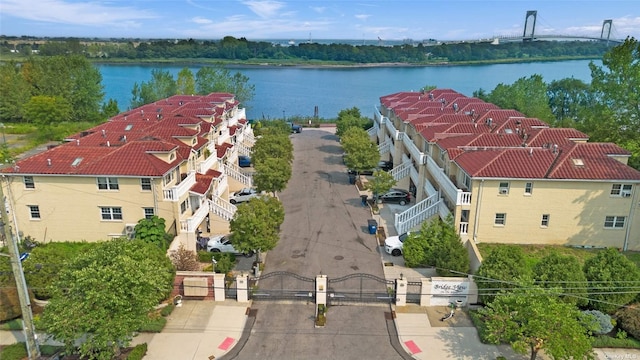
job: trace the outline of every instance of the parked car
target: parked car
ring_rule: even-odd
[[[409,233],[405,233],[398,236],[391,236],[385,239],[384,244],[385,252],[389,254],[394,256],[398,256],[402,255],[403,245],[404,241],[408,238]]]
[[[230,196],[229,202],[232,204],[236,204],[249,201],[249,200],[260,195],[255,189],[251,188],[244,188],[239,191],[234,192]]]
[[[393,162],[391,161],[380,161],[378,164],[378,168],[379,168],[387,172],[393,169]]]
[[[218,236],[211,237],[207,243],[207,251],[212,252],[221,252],[228,253],[241,254],[245,256],[245,257],[249,257],[253,255],[255,251],[251,251],[247,253],[242,253],[236,250],[231,243],[230,237],[227,235],[216,235]]]
[[[239,156],[238,157],[238,166],[242,168],[251,166],[251,159],[249,156],[241,155]]]
[[[302,127],[301,125],[297,125],[293,123],[289,123],[291,126],[291,132],[294,133],[301,133],[302,129]]]
[[[375,169],[371,169],[360,171],[360,175],[364,175],[369,176],[373,175],[374,171],[379,170],[390,171],[393,167],[393,162],[389,161],[380,161]],[[348,174],[352,175],[356,175],[356,171],[351,169],[348,169]],[[343,156],[343,162],[344,160],[344,154]]]
[[[411,195],[409,191],[402,189],[392,188],[386,193],[379,196],[378,199],[379,202],[396,203],[400,205],[404,205],[410,202],[411,198]]]

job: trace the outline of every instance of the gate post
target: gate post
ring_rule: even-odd
[[[432,283],[430,278],[421,278],[421,289],[420,306],[430,306],[431,304],[431,287]]]
[[[402,277],[399,279],[395,279],[396,285],[395,283],[396,288],[395,291],[396,295],[395,302],[396,306],[405,306],[406,304],[407,290],[407,280]]]
[[[318,275],[317,274],[315,283],[316,285],[316,305],[320,305],[321,304],[326,306],[327,304],[327,276],[325,275]]]
[[[214,300],[217,301],[224,301],[225,299],[225,274],[219,273],[215,273],[213,277],[213,282]]]
[[[244,274],[239,274],[241,275],[237,275],[236,279],[237,295],[237,301],[240,302],[248,302],[248,275]]]

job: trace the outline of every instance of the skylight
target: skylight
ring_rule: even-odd
[[[133,128],[133,124],[129,124],[125,127],[125,131],[129,131]]]
[[[77,158],[72,162],[72,166],[76,167],[77,166],[80,164],[83,159],[82,157],[79,157]]]
[[[572,160],[575,166],[582,167],[584,166],[584,163],[582,159],[578,158],[573,158]]]

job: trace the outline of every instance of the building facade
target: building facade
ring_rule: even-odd
[[[429,92],[401,92],[381,97],[374,115],[374,127],[368,131],[377,142],[382,158],[394,162],[392,173],[400,186],[410,190],[416,197],[417,203],[395,217],[395,226],[399,233],[419,227],[422,222],[434,216],[452,216],[463,241],[522,244],[557,244],[585,247],[612,247],[628,250],[640,250],[640,172],[628,166],[629,152],[612,143],[589,143],[587,135],[574,129],[551,128],[541,120],[527,117],[514,110],[505,110],[476,98],[470,98],[449,89],[436,89]]]
[[[242,173],[237,165],[238,154],[248,155],[254,142],[252,130],[246,119],[245,111],[232,94],[214,93],[204,96],[175,96],[119,114],[105,123],[67,138],[63,143],[40,153],[18,161],[2,170],[2,184],[10,217],[14,220],[15,232],[22,236],[29,236],[39,242],[60,241],[98,241],[121,236],[132,236],[138,220],[156,215],[166,220],[167,231],[177,237],[172,246],[184,245],[193,250],[198,232],[225,232],[236,208],[228,201],[229,191],[251,185],[251,178]]]

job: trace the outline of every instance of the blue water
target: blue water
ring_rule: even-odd
[[[357,106],[364,116],[372,116],[374,107],[382,96],[401,91],[416,91],[427,85],[434,85],[440,88],[450,88],[469,96],[480,88],[490,91],[499,83],[510,84],[520,78],[538,74],[542,76],[545,82],[571,77],[590,82],[591,78],[587,60],[533,63],[462,66],[347,68],[302,68],[280,67],[252,68],[230,68],[233,73],[240,72],[248,77],[251,84],[255,85],[255,99],[245,104],[248,119],[291,117],[295,115],[311,117],[314,113],[314,107],[318,106],[320,118],[334,118],[340,110]],[[151,69],[160,68],[170,71],[176,77],[182,66],[142,65],[96,65],[102,74],[105,93],[105,99],[114,98],[118,103],[121,111],[129,108],[133,84],[151,80]],[[200,67],[191,65],[191,70],[195,73]],[[600,60],[595,63],[601,65]]]

